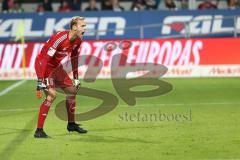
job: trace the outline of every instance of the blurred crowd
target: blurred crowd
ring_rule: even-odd
[[[206,0],[204,1],[198,5],[198,9],[217,9],[219,5],[220,1],[220,0],[213,1],[211,0]],[[240,0],[226,0],[226,1],[228,8],[233,9],[238,8],[240,4],[239,1]]]
[[[122,11],[127,10],[120,4],[122,0],[101,0],[100,2],[100,6],[97,6],[97,4],[96,0],[89,0],[88,2],[88,6],[84,8],[82,8],[82,1],[80,0],[60,0],[60,4],[59,8],[54,10],[52,6],[52,1],[50,0],[42,0],[42,2],[37,4],[36,12],[55,11],[61,12],[78,11],[98,11],[103,10]],[[188,9],[188,0],[131,0],[133,1],[128,1],[131,3],[130,10],[134,11],[149,10],[155,10],[159,9],[159,7],[160,3],[164,5],[165,8],[169,10]],[[24,10],[19,0],[1,0],[0,1],[2,1],[2,12],[7,13],[19,13],[24,12]],[[200,9],[217,9],[219,5],[220,0],[202,0],[200,4],[199,4],[197,8]],[[228,7],[232,9],[236,8],[240,6],[239,0],[225,0]]]
[[[20,3],[18,1],[12,0],[2,0],[2,12],[7,13],[5,12],[12,13],[19,13],[24,12],[23,8],[22,8]]]

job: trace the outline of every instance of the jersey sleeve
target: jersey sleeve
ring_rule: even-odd
[[[67,38],[67,34],[62,34],[60,33],[62,32],[58,33],[50,37],[50,38],[45,44],[42,50],[41,51],[42,58],[41,59],[39,63],[40,67],[39,65],[40,68],[37,74],[38,78],[46,78],[48,77],[44,77],[46,70],[48,62],[49,62],[56,53],[58,47],[60,43],[66,39]]]
[[[57,33],[53,36],[51,37],[47,43],[47,50],[48,48],[47,52],[47,56],[48,55],[51,57],[53,57],[55,54],[57,50],[57,49],[61,42],[63,42],[66,38],[67,40],[67,34],[63,34],[60,32],[58,33]]]
[[[40,59],[36,62],[35,63],[35,67],[38,80],[39,79],[48,78],[44,76],[46,71],[48,61],[49,62],[51,58],[51,57],[47,55],[44,55],[44,57]]]

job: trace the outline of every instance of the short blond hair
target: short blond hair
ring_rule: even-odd
[[[74,18],[73,16],[70,22],[70,28],[71,30],[73,26],[78,24],[76,23],[80,20],[85,20],[85,18],[80,16],[75,16]]]

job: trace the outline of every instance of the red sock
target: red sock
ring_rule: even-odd
[[[42,104],[41,104],[38,117],[38,121],[37,128],[43,128],[44,122],[47,116],[49,110],[52,103],[46,99],[45,100]]]
[[[68,96],[66,99],[66,106],[68,117],[68,122],[75,122],[75,116],[74,118],[75,114],[74,116],[75,112],[76,104],[75,100],[75,96]]]

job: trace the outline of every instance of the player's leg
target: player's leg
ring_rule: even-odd
[[[71,79],[64,69],[60,65],[60,68],[59,66],[52,75],[52,76],[54,79],[54,83],[56,87],[57,88],[61,88],[64,92],[66,95],[66,107],[68,118],[68,124],[67,128],[69,132],[71,131],[75,131],[81,133],[86,133],[87,131],[79,127],[79,125],[75,123],[75,117],[76,99],[76,95],[77,91],[75,86],[74,86],[72,81]]]
[[[76,124],[75,121],[75,117],[76,101],[76,95],[77,91],[76,87],[72,85],[72,80],[70,83],[69,79],[67,84],[67,81],[65,81],[65,85],[69,85],[71,82],[71,86],[64,87],[63,90],[65,92],[66,96],[66,106],[68,118],[68,123],[67,130],[70,132],[75,131],[79,133],[87,133],[87,130],[84,129],[79,127],[79,124]]]
[[[75,117],[74,117],[76,106],[76,90],[74,86],[70,86],[63,88],[63,89],[66,95],[66,106],[68,118],[68,122],[71,123],[71,122],[75,122]]]
[[[48,137],[46,133],[43,131],[44,123],[51,105],[55,99],[56,97],[56,92],[54,88],[49,88],[46,92],[45,90],[46,98],[41,105],[40,108],[39,112],[38,117],[37,129],[34,135],[35,138],[46,138]]]

